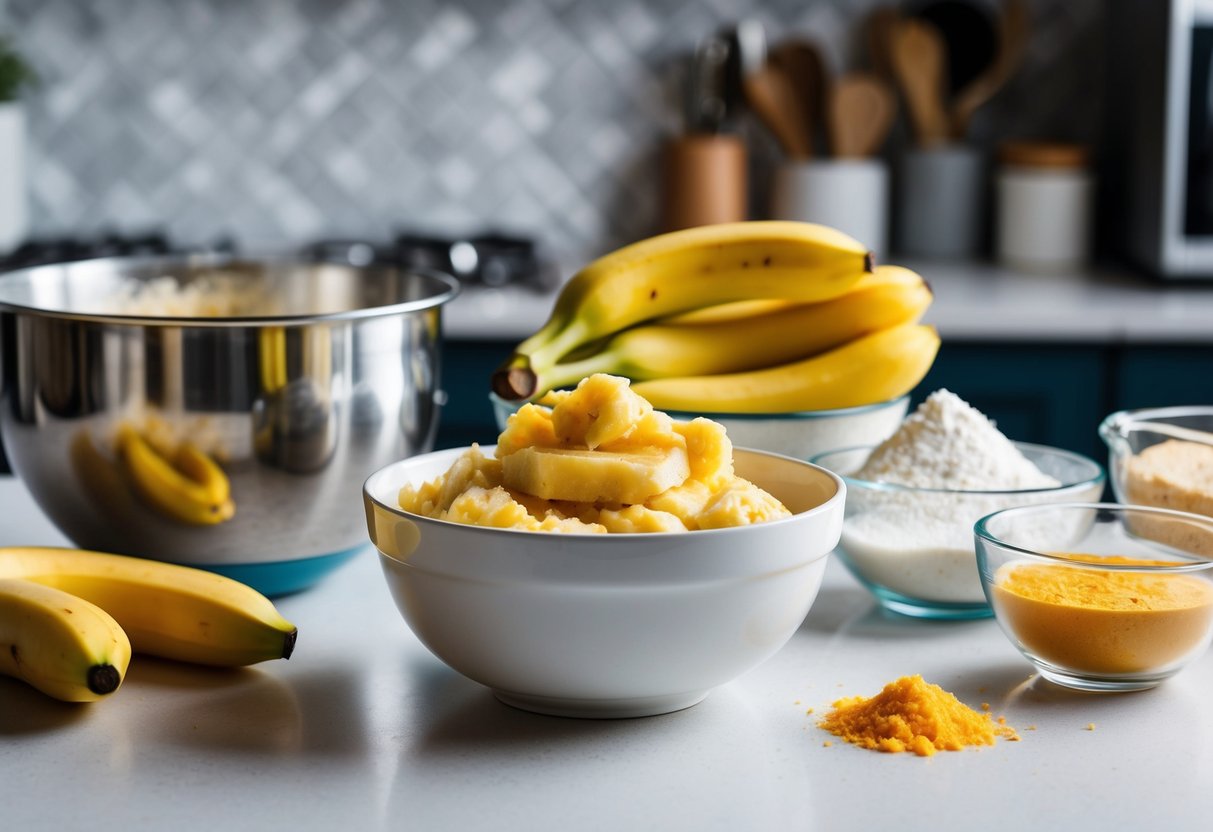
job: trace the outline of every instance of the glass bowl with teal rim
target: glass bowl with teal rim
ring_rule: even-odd
[[[734,446],[756,449],[801,459],[835,448],[877,444],[894,433],[907,413],[909,396],[901,397],[870,405],[840,409],[783,413],[696,413],[677,411],[666,411],[673,419],[688,420],[702,416],[722,424]],[[524,402],[508,401],[491,392],[489,396],[498,429],[503,431],[507,420]]]
[[[1085,456],[1053,447],[1016,442],[1019,451],[1044,473],[1060,482],[1059,487],[986,491],[920,488],[855,478],[875,446],[846,448],[816,455],[808,460],[841,476],[848,488],[843,532],[836,553],[847,568],[886,609],[909,616],[934,619],[967,619],[991,617],[992,613],[980,581],[973,539],[974,522],[989,514],[1012,506],[1073,501],[1096,502],[1104,490],[1105,474],[1100,464]]]

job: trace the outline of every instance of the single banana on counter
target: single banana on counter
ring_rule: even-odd
[[[0,579],[19,579],[54,588],[86,600],[109,612],[125,631],[135,652],[201,664],[221,666],[241,666],[292,655],[298,630],[282,617],[269,599],[242,583],[204,570],[139,558],[56,547],[0,547]]]
[[[117,442],[118,458],[139,495],[164,515],[180,522],[196,525],[211,525],[229,520],[235,514],[235,505],[230,496],[230,483],[225,473],[213,460],[189,443],[183,443],[177,450],[172,464],[163,457],[133,428],[126,426],[119,431]]]
[[[537,378],[573,349],[645,321],[711,305],[756,298],[779,298],[810,302],[825,300],[845,293],[873,266],[871,253],[849,236],[824,226],[796,222],[768,221],[721,224],[671,232],[629,245],[590,263],[568,281],[558,296],[548,322],[516,348],[513,356],[494,373],[491,386],[500,397],[511,400],[526,399],[538,392]]]
[[[595,373],[606,373],[636,380],[731,373],[779,365],[837,347],[866,334],[903,323],[916,321],[932,302],[932,292],[923,279],[913,271],[898,266],[882,266],[863,276],[850,292],[825,302],[805,304],[780,304],[777,308],[761,307],[759,314],[723,316],[697,324],[711,308],[688,314],[690,323],[664,320],[627,329],[611,338],[598,352],[583,358],[562,362],[537,374],[537,389],[544,391],[573,384]]]
[[[96,701],[118,689],[126,672],[131,655],[131,645],[126,634],[114,618],[96,605],[58,589],[18,579],[0,579],[0,673],[23,680],[44,693],[69,703]]]
[[[789,364],[741,373],[650,380],[634,384],[631,388],[658,409],[711,413],[788,412],[844,408],[882,402],[907,393],[927,374],[940,345],[938,334],[932,326],[909,323],[883,329],[816,356]]]

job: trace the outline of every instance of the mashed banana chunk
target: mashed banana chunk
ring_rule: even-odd
[[[498,440],[495,457],[487,457],[476,444],[463,454],[444,475],[418,486],[406,485],[399,493],[400,507],[416,514],[473,525],[564,533],[627,533],[676,532],[744,525],[790,516],[788,510],[773,496],[734,474],[731,443],[723,426],[704,417],[681,423],[658,411],[630,389],[628,379],[598,373],[583,380],[574,390],[550,393],[538,402],[524,405],[510,417]]]

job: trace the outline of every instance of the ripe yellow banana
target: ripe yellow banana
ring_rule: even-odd
[[[870,332],[917,320],[930,304],[933,295],[924,280],[913,271],[898,266],[882,266],[862,278],[852,291],[831,300],[808,304],[795,304],[741,317],[728,316],[702,323],[668,323],[665,319],[627,329],[610,339],[598,352],[582,359],[562,362],[536,375],[538,390],[548,390],[572,384],[595,373],[606,373],[636,380],[731,373],[779,365],[835,348]]]
[[[211,459],[189,443],[185,443],[176,451],[172,465],[131,427],[125,426],[119,432],[117,442],[118,456],[127,474],[140,496],[163,514],[180,522],[197,525],[208,525],[224,522],[234,516],[235,506],[230,496],[230,482],[221,468]]]
[[[122,682],[131,656],[131,645],[125,633],[113,617],[94,604],[58,589],[18,579],[0,579],[0,673],[23,680],[44,693],[64,701],[75,702],[96,701],[116,690]]]
[[[576,347],[612,334],[637,323],[711,305],[754,298],[781,298],[813,303],[846,293],[872,266],[871,254],[848,235],[823,226],[793,222],[744,222],[694,228],[663,234],[622,248],[587,265],[562,288],[547,324],[516,348],[513,356],[493,374],[493,390],[506,399],[524,399],[537,392],[536,378]]]
[[[910,322],[881,330],[814,357],[774,367],[740,373],[650,380],[633,384],[633,390],[659,409],[711,413],[787,412],[843,408],[881,402],[907,393],[927,374],[940,345],[935,328]]]
[[[126,633],[135,652],[201,664],[224,666],[239,666],[291,656],[298,630],[282,617],[266,597],[240,582],[203,570],[140,558],[55,547],[0,547],[0,579],[20,579],[51,587],[88,601],[109,612]]]

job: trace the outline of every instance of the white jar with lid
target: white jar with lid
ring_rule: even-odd
[[[1000,165],[997,181],[997,215],[996,242],[999,261],[1010,267],[1036,271],[1062,271],[1080,268],[1088,259],[1090,244],[1093,181],[1088,169],[1088,155],[1085,147],[1078,145],[1036,142],[1014,142],[1002,145],[999,152]]]

